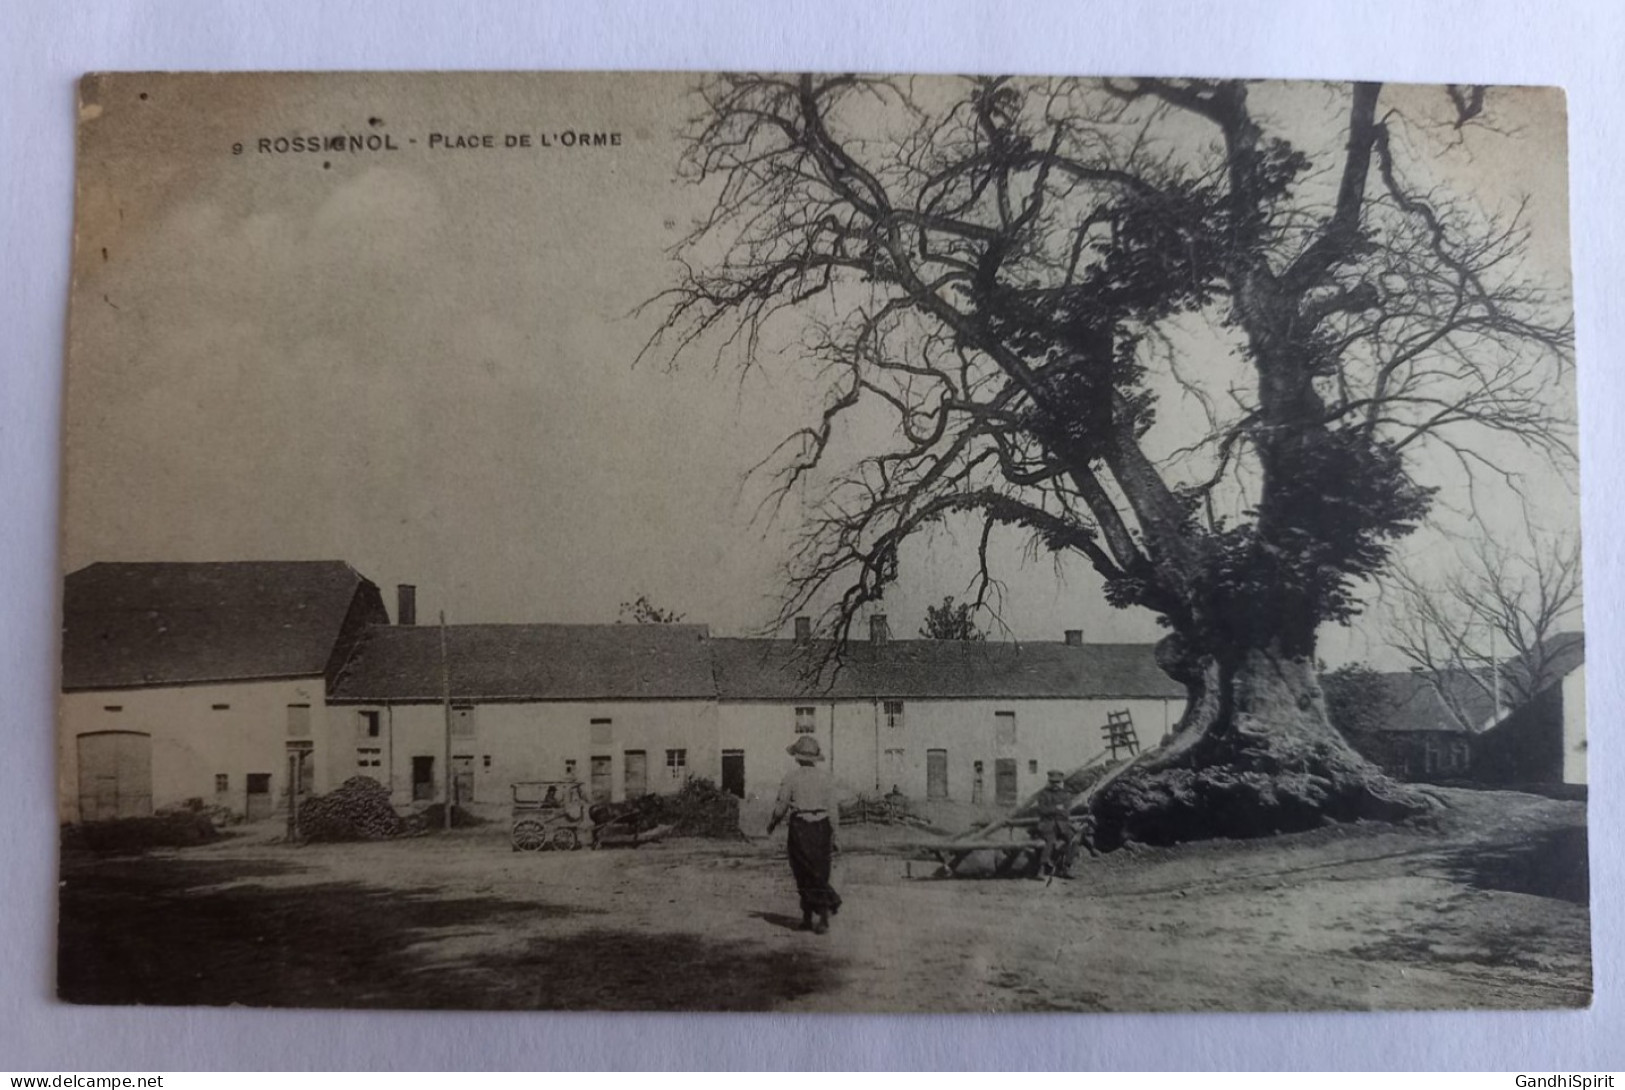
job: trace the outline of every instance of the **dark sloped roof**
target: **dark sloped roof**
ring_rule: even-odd
[[[712,639],[700,625],[457,625],[446,629],[453,700],[495,701],[686,699],[758,700],[920,698],[1183,698],[1184,690],[1157,670],[1150,645],[1084,645],[895,641],[880,647],[855,643],[847,651],[839,671],[808,672],[825,646],[780,640]],[[345,703],[437,701],[441,698],[439,629],[378,626],[367,630],[338,676],[329,699]]]
[[[371,585],[343,561],[255,562],[206,563],[95,563],[65,577],[62,688],[76,690],[323,675],[358,590]]]
[[[452,697],[458,700],[568,700],[711,699],[715,694],[705,625],[586,625],[524,624],[447,626],[446,639]],[[349,703],[441,700],[441,636],[438,627],[375,626],[365,633],[337,678],[329,699]]]
[[[1474,670],[1463,670],[1445,677],[1442,682],[1471,722],[1468,727],[1461,726],[1451,714],[1438,690],[1425,674],[1412,671],[1380,674],[1392,706],[1384,729],[1388,731],[1477,731],[1490,725],[1496,714],[1488,666]],[[1584,634],[1571,632],[1553,634],[1541,656],[1547,658],[1545,676],[1559,680],[1584,663]],[[1502,673],[1505,689],[1502,700],[1509,704],[1513,699],[1512,685],[1535,668],[1529,664],[1529,656],[1520,656],[1506,661]]]
[[[1425,674],[1407,671],[1380,674],[1389,702],[1382,730],[1394,732],[1432,731],[1468,732],[1476,730],[1490,721],[1494,712],[1494,701],[1473,678],[1462,674],[1445,680],[1456,703],[1470,720],[1470,725],[1462,725],[1451,712],[1435,686]]]
[[[992,698],[1024,698],[1181,699],[1186,691],[1158,668],[1150,644],[1089,644],[1073,646],[1058,642],[1021,643],[915,640],[849,646],[838,667],[816,668],[829,645],[819,643],[799,644],[781,640],[718,639],[712,641],[720,700]]]

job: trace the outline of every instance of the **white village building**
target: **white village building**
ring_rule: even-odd
[[[1013,643],[892,640],[882,616],[873,618],[870,641],[853,641],[834,670],[814,671],[828,645],[801,639],[720,639],[700,625],[453,625],[444,630],[414,625],[414,590],[402,586],[397,624],[391,625],[377,587],[343,562],[96,563],[66,577],[59,774],[64,821],[136,816],[194,799],[259,818],[285,810],[290,783],[320,794],[358,773],[384,782],[400,806],[443,800],[447,728],[442,686],[450,684],[452,788],[462,803],[503,805],[513,781],[579,777],[595,799],[617,801],[705,776],[744,798],[772,793],[787,764],[784,749],[801,734],[817,737],[838,780],[850,791],[1009,804],[1038,788],[1048,767],[1076,767],[1107,750],[1107,719],[1127,713],[1142,744],[1156,744],[1181,711],[1184,692],[1157,669],[1149,645],[1086,644],[1075,631],[1062,641]]]
[[[1128,712],[1143,744],[1158,743],[1183,708],[1184,691],[1156,667],[1150,645],[1085,645],[1077,632],[1064,641],[1019,643],[891,640],[878,616],[869,642],[850,644],[837,668],[814,673],[825,648],[810,641],[719,638],[700,625],[454,625],[445,630],[454,787],[460,802],[504,802],[512,781],[580,778],[595,801],[618,801],[652,791],[676,790],[688,777],[704,776],[746,799],[774,791],[789,762],[784,749],[801,734],[816,737],[837,780],[854,794],[899,790],[908,796],[1012,804],[1041,786],[1048,767],[1074,768],[1105,751],[1108,716]],[[440,799],[445,745],[439,629],[396,626],[368,629],[328,692],[330,762],[388,782],[397,805]]]
[[[1184,709],[1185,692],[1157,667],[1150,644],[1087,644],[1076,630],[1056,642],[893,640],[882,616],[871,617],[870,639],[851,641],[832,669],[803,619],[787,639],[716,638],[703,625],[415,625],[415,591],[403,585],[393,626],[377,587],[343,562],[95,563],[66,577],[59,752],[61,818],[70,821],[136,816],[196,799],[258,819],[286,810],[289,787],[322,794],[357,774],[378,779],[401,808],[444,800],[448,729],[444,689],[449,686],[451,786],[459,802],[481,808],[506,806],[514,781],[580,778],[595,801],[619,801],[705,777],[745,799],[771,795],[789,762],[784,749],[801,734],[815,737],[845,791],[1011,806],[1040,787],[1049,768],[1075,769],[1109,751],[1108,723],[1129,724],[1141,748],[1159,743]],[[1573,640],[1556,683],[1527,709],[1472,739],[1472,755],[1445,770],[1493,782],[1584,782],[1583,641]]]

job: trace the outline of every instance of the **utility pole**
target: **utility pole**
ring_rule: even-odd
[[[439,612],[441,673],[444,725],[444,759],[443,772],[444,794],[444,829],[448,831],[452,828],[453,793],[454,781],[452,766],[452,715],[450,689],[449,662],[447,648],[447,630],[444,610]]]
[[[1492,726],[1501,720],[1503,705],[1502,674],[1498,651],[1496,626],[1493,622],[1489,624],[1490,632],[1490,657],[1493,681],[1494,707]]]

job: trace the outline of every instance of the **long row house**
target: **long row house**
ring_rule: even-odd
[[[513,781],[579,779],[595,799],[617,801],[705,777],[744,798],[772,792],[787,766],[785,747],[803,734],[818,739],[836,778],[849,790],[1011,805],[1041,785],[1048,767],[1080,765],[1128,736],[1155,744],[1182,709],[1184,692],[1157,668],[1150,645],[1086,644],[1076,631],[1052,642],[956,642],[891,639],[884,617],[873,617],[868,641],[850,641],[837,669],[812,669],[825,655],[804,621],[785,639],[720,638],[701,625],[415,624],[414,590],[401,586],[393,624],[378,587],[343,562],[96,563],[66,576],[59,774],[64,821],[134,816],[195,799],[260,819],[286,809],[290,789],[321,793],[358,774],[383,782],[399,807],[445,798],[449,692],[450,788],[463,805],[504,804]]]
[[[285,812],[291,792],[322,793],[359,774],[385,783],[399,808],[444,800],[447,789],[466,807],[505,806],[514,781],[577,779],[602,802],[673,790],[701,776],[746,799],[773,792],[787,765],[786,746],[803,734],[816,738],[846,791],[1010,806],[1042,785],[1045,772],[1161,741],[1183,709],[1185,692],[1158,669],[1151,645],[1086,643],[1076,630],[1053,642],[893,640],[883,616],[872,617],[869,639],[851,641],[833,670],[804,618],[786,639],[716,638],[704,625],[415,624],[415,590],[399,586],[394,624],[377,586],[344,562],[96,563],[66,576],[58,771],[63,821],[134,817],[194,799],[257,819]],[[1528,707],[1471,735],[1439,725],[1422,697],[1406,700],[1384,737],[1354,742],[1392,772],[1411,778],[1584,781],[1583,640],[1569,645],[1560,681]]]

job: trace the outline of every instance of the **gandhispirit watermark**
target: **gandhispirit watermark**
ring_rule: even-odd
[[[1595,1088],[1602,1090],[1612,1090],[1615,1086],[1615,1076],[1611,1074],[1570,1074],[1528,1075],[1520,1074],[1515,1077],[1515,1085],[1519,1088],[1530,1088],[1530,1090],[1591,1090]]]

